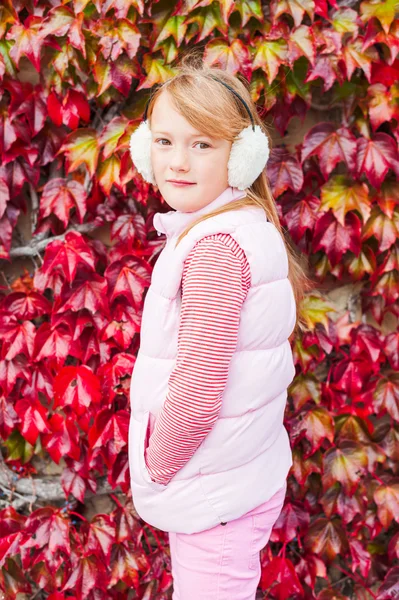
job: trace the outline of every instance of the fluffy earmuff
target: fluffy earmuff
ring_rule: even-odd
[[[142,176],[147,183],[156,184],[151,161],[151,142],[152,138],[148,120],[144,120],[133,133],[130,138],[129,148],[132,160],[137,170]]]
[[[228,182],[230,186],[243,190],[251,186],[263,170],[268,160],[270,151],[268,139],[260,127],[249,125],[240,132],[233,143],[230,153],[228,164]]]
[[[228,163],[228,182],[230,186],[243,190],[250,187],[264,169],[270,154],[268,138],[258,125],[250,125],[241,131],[233,143]],[[144,120],[132,134],[130,140],[130,153],[133,162],[138,171],[148,183],[156,184],[151,162],[151,132],[148,120]]]

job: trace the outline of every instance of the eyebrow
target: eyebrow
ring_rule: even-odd
[[[198,133],[191,134],[188,136],[192,138],[197,137],[206,137],[210,139],[213,139],[212,136],[208,135],[209,134],[201,133],[200,132]],[[172,135],[171,133],[163,131],[153,130],[153,132],[154,134],[170,136]]]

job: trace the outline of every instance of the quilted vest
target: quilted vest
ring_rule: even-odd
[[[195,225],[175,248],[177,238],[187,225],[200,216],[243,196],[245,192],[229,187],[205,208],[189,213],[174,211],[154,215],[154,225],[158,232],[166,234],[166,243],[153,269],[151,284],[145,298],[142,318],[140,346],[132,374],[130,393],[131,415],[129,426],[129,466],[133,501],[138,514],[148,523],[166,532],[195,533],[240,517],[271,498],[284,484],[292,463],[292,454],[288,435],[283,423],[288,386],[296,375],[289,337],[293,330],[296,318],[295,298],[288,277],[288,257],[283,240],[274,225],[267,220],[264,210],[253,206],[230,211],[208,218]],[[157,418],[167,395],[169,378],[175,365],[181,300],[181,284],[184,262],[191,250],[200,239],[219,232],[230,234],[245,252],[251,270],[251,285],[242,307],[237,346],[232,358],[218,419],[191,459],[176,474],[166,486],[152,481],[144,460],[145,445],[150,413]]]

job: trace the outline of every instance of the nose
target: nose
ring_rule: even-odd
[[[178,147],[176,146],[173,150],[172,154],[170,156],[170,167],[173,172],[187,172],[189,169],[189,160],[188,153],[184,147]]]

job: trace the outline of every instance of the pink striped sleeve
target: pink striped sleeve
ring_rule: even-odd
[[[216,234],[202,239],[191,251],[185,262],[182,283],[182,299],[176,365],[170,376],[167,397],[158,418],[146,452],[146,464],[153,480],[165,484],[182,468],[193,455],[207,434],[211,431],[220,411],[222,395],[227,381],[229,364],[236,346],[241,309],[250,285],[250,271],[248,262],[243,251],[229,234]]]

